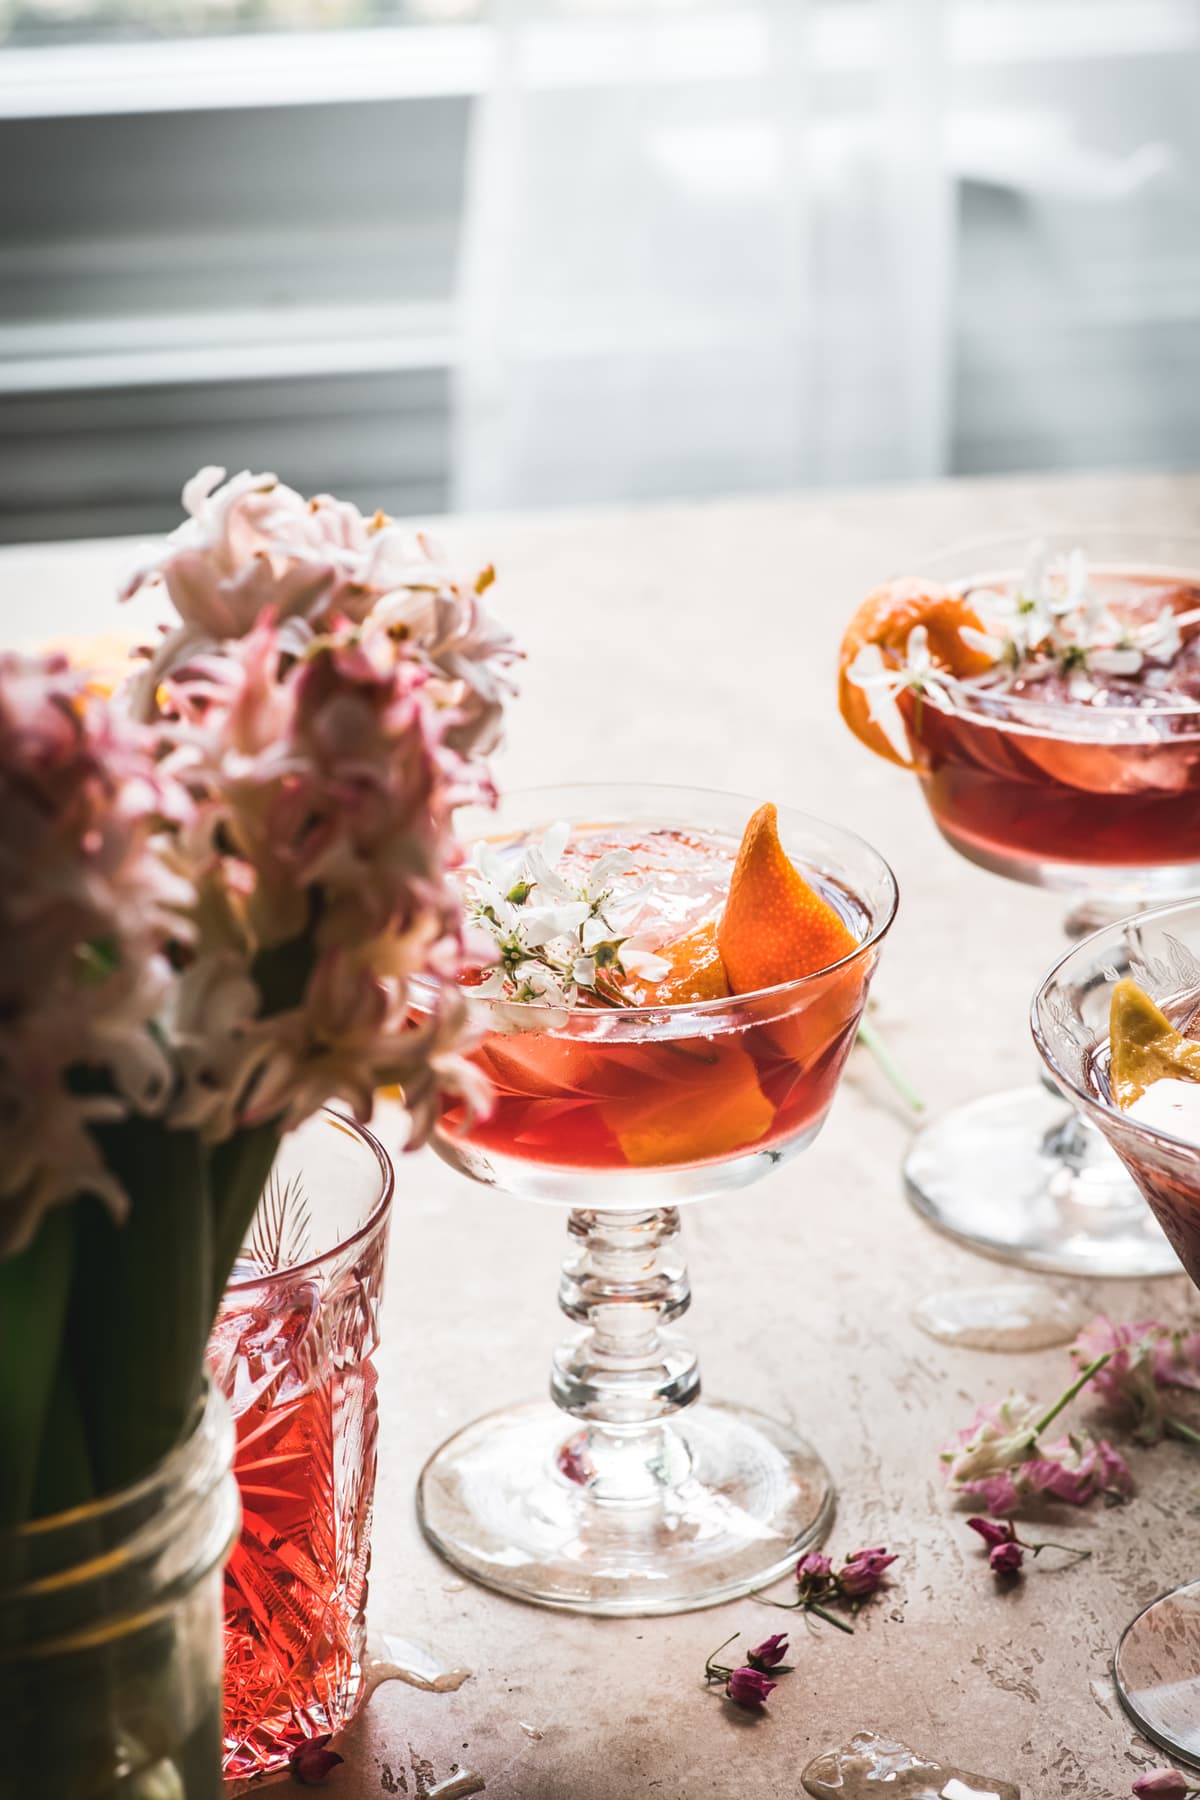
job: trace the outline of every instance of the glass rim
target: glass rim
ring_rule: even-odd
[[[1114,526],[1095,521],[1023,532],[1018,528],[1006,533],[977,534],[950,542],[915,559],[911,567],[889,578],[893,580],[931,578],[938,565],[960,559],[979,558],[980,568],[958,576],[938,576],[940,584],[960,592],[968,583],[1003,577],[1009,571],[986,567],[986,556],[1008,552],[1022,541],[1028,546],[1042,539],[1087,550],[1087,539],[1100,540],[1114,547],[1093,557],[1102,572],[1155,574],[1167,578],[1193,580],[1200,588],[1200,531]],[[935,690],[923,697],[943,715],[976,721],[1011,714],[1004,722],[1015,723],[1035,735],[1077,743],[1092,743],[1109,748],[1127,743],[1136,747],[1176,743],[1200,734],[1200,707],[1195,703],[1158,706],[1144,713],[1089,714],[1086,708],[1024,695],[1016,696],[969,685],[952,676],[942,676],[939,685],[962,704],[948,708],[940,704]],[[1101,716],[1124,720],[1194,718],[1198,730],[1164,739],[1150,731],[1143,737],[1081,736],[1034,717],[1049,710],[1061,713],[1065,718]],[[1174,544],[1194,553],[1195,567],[1156,567],[1145,559],[1122,570],[1119,566],[1122,545],[1131,556],[1136,546]],[[990,712],[970,702],[978,696],[988,698],[996,711]]]
[[[1200,1146],[1196,1142],[1129,1116],[1114,1104],[1105,1102],[1076,1080],[1062,1065],[1051,1044],[1048,1028],[1043,1025],[1043,1013],[1048,992],[1061,972],[1078,957],[1084,956],[1088,949],[1135,924],[1165,920],[1190,912],[1200,913],[1200,895],[1155,907],[1137,910],[1105,924],[1073,943],[1045,974],[1034,993],[1030,1013],[1030,1029],[1039,1054],[1062,1092],[1098,1120],[1117,1121],[1122,1128],[1138,1136],[1188,1152],[1193,1159],[1200,1157]],[[1104,1040],[1097,1036],[1096,1045]]]
[[[394,1197],[395,1169],[393,1161],[380,1141],[368,1127],[329,1105],[324,1105],[308,1117],[334,1125],[362,1144],[374,1157],[381,1176],[381,1190],[364,1221],[351,1232],[326,1249],[278,1269],[229,1280],[224,1291],[225,1295],[242,1292],[284,1277],[291,1278],[319,1267],[369,1237],[385,1217]]]
[[[1013,695],[1001,690],[972,685],[950,675],[935,674],[930,686],[922,694],[922,704],[930,706],[942,716],[966,721],[973,725],[990,723],[1003,728],[1020,730],[1024,735],[1109,749],[1131,749],[1164,748],[1187,743],[1200,736],[1200,705],[1194,699],[1185,703],[1157,705],[1152,709],[1107,711],[1027,695]],[[1064,729],[1046,714],[1057,714],[1065,722],[1090,720],[1149,726],[1152,721],[1183,719],[1194,720],[1195,731],[1161,734],[1147,728],[1137,734],[1131,729],[1119,734]],[[943,704],[939,689],[950,697],[952,705]]]
[[[820,969],[782,983],[703,1001],[598,1009],[568,1008],[569,1016],[597,1020],[643,1021],[661,1014],[669,1014],[673,1022],[693,1017],[708,1020],[767,997],[782,997],[854,965],[882,942],[894,922],[899,904],[899,887],[892,867],[877,849],[858,833],[786,804],[777,808],[783,817],[835,835],[849,848],[864,851],[877,864],[886,884],[887,900],[864,939],[845,955]],[[665,789],[680,795],[745,803],[753,812],[762,802],[739,792],[670,783],[618,781],[541,784],[507,791],[500,801],[523,801],[567,789],[585,796],[618,788],[634,793]],[[471,988],[456,985],[455,989],[474,1009],[511,1011],[530,1018],[562,1014],[564,1008],[551,1002],[516,1000],[485,996],[472,997]],[[412,988],[431,993],[438,991],[440,983],[418,976],[413,978]]]

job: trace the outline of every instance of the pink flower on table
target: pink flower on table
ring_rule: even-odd
[[[1015,1541],[1015,1529],[1010,1521],[1001,1522],[983,1517],[975,1516],[967,1519],[966,1524],[979,1535],[991,1549]]]
[[[1134,1796],[1157,1796],[1159,1800],[1184,1800],[1196,1790],[1191,1787],[1184,1776],[1177,1771],[1164,1768],[1138,1776],[1133,1783],[1131,1791]]]
[[[750,1709],[759,1709],[764,1706],[770,1693],[779,1685],[759,1671],[749,1667],[740,1667],[732,1670],[727,1679],[726,1690],[727,1697],[740,1706]]]
[[[1102,1495],[1111,1499],[1126,1499],[1132,1494],[1134,1486],[1129,1468],[1121,1454],[1105,1439],[1096,1440],[1086,1433],[1076,1432],[1044,1448],[1042,1454],[1017,1470],[1017,1485],[1022,1498],[1031,1495],[1048,1495],[1074,1505],[1083,1505]]]
[[[1008,1576],[1018,1574],[1024,1562],[1024,1552],[1020,1544],[1011,1539],[995,1544],[991,1549],[989,1555],[989,1565],[993,1573],[997,1575]]]
[[[796,1577],[802,1595],[812,1593],[825,1586],[831,1576],[832,1566],[830,1558],[820,1553],[810,1552],[798,1561],[796,1572]]]
[[[1014,1391],[999,1402],[980,1405],[971,1424],[961,1429],[940,1454],[947,1484],[959,1492],[980,1494],[986,1498],[989,1510],[996,1512],[1010,1510],[1007,1504],[996,1505],[992,1491],[1007,1501],[1012,1489],[1011,1469],[1026,1461],[1036,1441],[1037,1427],[1042,1411],[1038,1403]],[[985,1484],[995,1483],[998,1476],[1001,1481],[989,1492]]]
[[[749,1666],[761,1672],[776,1668],[783,1662],[788,1652],[789,1643],[787,1634],[774,1634],[746,1653]]]
[[[947,1483],[955,1492],[980,1499],[991,1514],[1013,1513],[1027,1499],[1044,1494],[1080,1506],[1101,1494],[1114,1498],[1126,1498],[1133,1490],[1132,1476],[1122,1456],[1105,1440],[1095,1440],[1088,1432],[1076,1432],[1048,1446],[1038,1444],[1038,1428],[1047,1416],[1036,1403],[1016,1393],[999,1402],[979,1407],[974,1421],[940,1452]]]
[[[1163,1390],[1175,1387],[1200,1391],[1200,1334],[1188,1334],[1153,1320],[1116,1323],[1101,1315],[1081,1331],[1070,1349],[1074,1359],[1082,1368],[1107,1351],[1111,1359],[1091,1377],[1090,1383],[1110,1411],[1131,1419],[1134,1438],[1143,1443],[1156,1443],[1163,1436],[1168,1418],[1163,1405]]]
[[[858,1550],[852,1554],[835,1577],[842,1594],[855,1599],[864,1598],[872,1594],[882,1585],[887,1568],[897,1560],[896,1554],[887,1552],[885,1547]]]

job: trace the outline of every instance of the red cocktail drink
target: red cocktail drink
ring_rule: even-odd
[[[447,1108],[442,1129],[493,1158],[514,1158],[549,1168],[607,1171],[694,1166],[793,1144],[816,1130],[829,1106],[866,997],[867,967],[852,955],[849,963],[764,996],[734,996],[688,1002],[688,970],[674,972],[668,1004],[654,1004],[664,984],[629,979],[612,992],[620,1002],[550,1012],[544,1029],[535,1008],[493,1007],[488,1018],[510,1029],[489,1029],[472,1055],[495,1091],[492,1114],[469,1127],[461,1104]],[[647,950],[670,957],[674,945],[704,943],[725,902],[738,845],[732,838],[675,829],[610,828],[579,831],[564,858],[563,870],[581,873],[603,856],[626,852],[632,877],[645,889],[626,924]],[[809,868],[804,876],[859,941],[868,931],[868,918],[862,903],[827,875]]]
[[[1011,875],[1026,867],[1030,878],[1043,882],[1051,865],[1103,868],[1122,870],[1197,863],[1200,842],[1200,589],[1172,578],[1129,575],[1089,570],[1089,595],[1117,621],[1117,635],[1133,636],[1169,614],[1183,620],[1175,655],[1124,675],[1106,669],[1036,665],[998,680],[996,671],[963,680],[932,680],[926,692],[903,691],[897,696],[914,764],[938,828],[962,854]],[[963,587],[962,599],[983,617],[988,597],[1017,588],[1016,576]]]
[[[427,1462],[417,1501],[426,1535],[457,1567],[491,1587],[548,1605],[598,1613],[647,1614],[708,1605],[763,1585],[823,1534],[831,1514],[832,1488],[821,1460],[790,1427],[741,1405],[701,1400],[697,1357],[675,1329],[691,1298],[678,1247],[680,1203],[740,1188],[770,1172],[818,1133],[857,1027],[897,895],[889,870],[868,846],[835,826],[724,795],[632,786],[510,796],[466,876],[469,914],[494,947],[488,971],[466,997],[481,1034],[471,1056],[493,1087],[490,1115],[447,1107],[434,1140],[443,1158],[484,1185],[570,1208],[571,1254],[563,1266],[558,1298],[575,1329],[553,1358],[551,1400],[505,1408],[461,1429]]]
[[[938,831],[964,857],[997,874],[1072,896],[1071,931],[1098,905],[1103,913],[1200,889],[1200,541],[1092,530],[1032,546],[1024,536],[948,551],[869,595],[850,622],[840,651],[839,706],[848,724],[870,749],[914,774]],[[1038,1085],[970,1100],[935,1119],[917,1135],[903,1166],[907,1193],[923,1216],[970,1247],[1041,1270],[1082,1275],[1154,1275],[1177,1268],[1173,1251],[1106,1145]]]

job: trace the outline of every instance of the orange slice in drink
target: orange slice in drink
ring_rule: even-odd
[[[693,1004],[727,997],[731,991],[717,941],[717,926],[713,920],[699,926],[682,938],[656,952],[669,965],[669,972],[657,982],[644,984],[646,1005],[672,1005]]]
[[[912,631],[921,625],[926,631],[930,657],[935,666],[960,679],[981,674],[993,666],[993,658],[962,640],[962,627],[983,628],[979,617],[967,600],[939,586],[906,578],[874,590],[859,607],[845,632],[839,654],[838,703],[842,716],[858,738],[881,757],[909,768],[912,764],[897,749],[872,712],[870,694],[851,677],[851,670],[867,645],[879,648],[885,666],[901,667]]]
[[[774,1118],[774,1107],[761,1090],[754,1058],[727,1032],[707,1040],[689,1039],[657,1047],[640,1092],[608,1103],[600,1110],[628,1161],[635,1166],[665,1166],[713,1160],[753,1147],[769,1130]]]
[[[806,882],[784,851],[778,835],[777,808],[770,802],[758,808],[746,827],[732,875],[725,909],[717,930],[717,946],[733,993],[747,993],[821,971],[854,951],[858,941],[834,909]]]
[[[1118,1107],[1125,1110],[1137,1102],[1154,1082],[1160,1079],[1200,1081],[1200,1043],[1179,1033],[1147,994],[1129,978],[1117,982],[1112,994],[1110,1020],[1110,1086]]]
[[[815,891],[790,861],[779,839],[776,807],[768,802],[758,809],[746,827],[716,938],[733,993],[747,993],[807,976],[815,976],[854,952],[859,941],[832,906]],[[761,1027],[776,1054],[801,1067],[819,1059],[856,1021],[863,1003],[864,969],[856,963],[808,986],[787,1015]]]

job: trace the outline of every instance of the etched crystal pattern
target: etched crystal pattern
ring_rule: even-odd
[[[376,1372],[373,1364],[386,1242],[383,1229],[329,1257],[246,1282],[258,1269],[303,1255],[308,1233],[307,1208],[302,1188],[269,1191],[209,1344],[209,1364],[234,1413],[237,1431],[235,1469],[243,1506],[243,1528],[226,1572],[225,1773],[229,1778],[279,1768],[302,1739],[340,1727],[355,1710],[363,1649],[377,1438]]]

